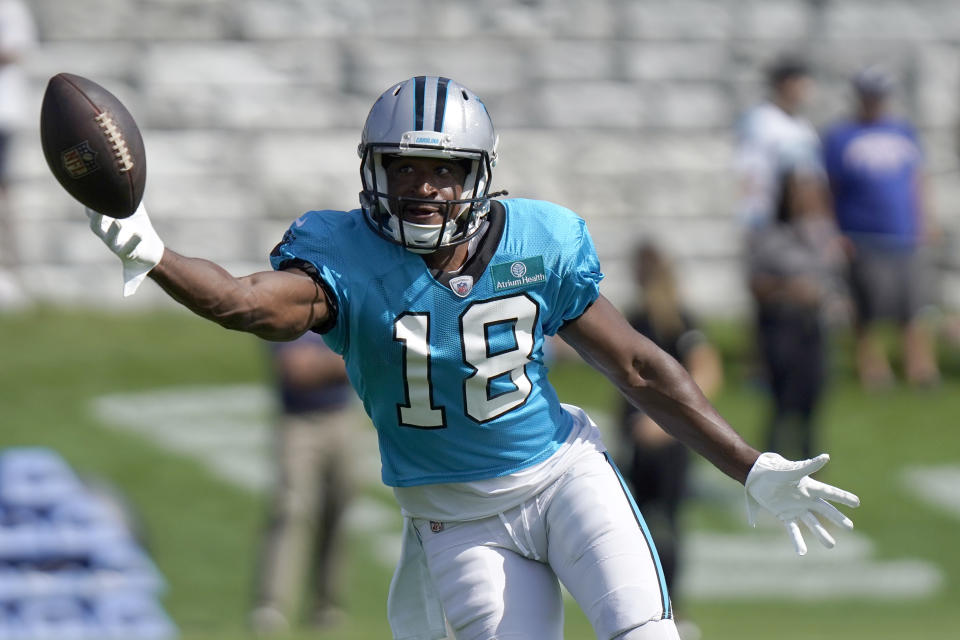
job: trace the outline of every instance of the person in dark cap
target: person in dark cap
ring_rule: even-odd
[[[926,208],[923,152],[915,129],[906,119],[891,114],[890,99],[896,84],[892,75],[881,66],[865,67],[853,76],[854,116],[830,127],[824,135],[824,162],[829,178],[838,226],[847,239],[850,252],[849,284],[855,312],[855,328],[857,336],[857,368],[862,385],[870,390],[891,385],[895,378],[877,331],[882,322],[895,322],[901,331],[905,377],[910,384],[923,385],[934,384],[940,379],[931,334],[923,313],[932,306],[931,282],[925,263],[924,246],[933,235]]]
[[[873,65],[864,68],[854,75],[852,82],[853,86],[861,101],[884,102],[886,97],[892,93],[895,83],[893,77],[882,67],[878,65]]]

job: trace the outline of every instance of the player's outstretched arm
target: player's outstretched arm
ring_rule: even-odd
[[[834,502],[853,507],[860,506],[856,495],[812,479],[810,475],[823,467],[830,458],[826,453],[811,460],[791,461],[771,452],[761,454],[742,439],[707,400],[683,367],[649,340],[635,331],[610,302],[601,296],[585,313],[563,330],[562,337],[576,349],[586,361],[606,375],[632,403],[645,411],[664,429],[702,455],[724,472],[745,484],[748,516],[751,524],[755,524],[755,507],[760,506],[774,514],[784,525],[798,554],[804,555],[807,549],[799,527],[802,522],[824,546],[831,547],[836,543],[817,518],[825,517],[842,528],[853,529],[853,523],[829,502]]]
[[[255,273],[244,277],[234,277],[218,265],[208,260],[186,257],[166,248],[163,258],[150,273],[150,277],[173,298],[197,314],[230,329],[248,332],[269,340],[292,340],[325,321],[327,316],[326,300],[322,289],[305,273],[299,270]]]
[[[113,219],[88,210],[91,229],[121,260],[123,266],[124,296],[132,295],[147,274],[173,298],[197,314],[230,329],[249,332],[269,340],[289,340],[326,321],[329,311],[323,289],[304,272],[295,269],[278,272],[262,272],[237,278],[211,261],[183,256],[165,247],[149,220],[142,204],[133,216],[123,219]]]
[[[728,475],[741,482],[745,481],[751,467],[761,453],[746,442],[720,415],[703,394],[683,366],[648,339],[634,330],[620,313],[603,295],[579,318],[565,327],[560,335],[590,364],[611,380],[630,402],[647,413],[664,429],[702,455]]]

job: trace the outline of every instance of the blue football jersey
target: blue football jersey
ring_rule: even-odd
[[[348,376],[378,432],[384,484],[395,486],[471,481],[506,475],[547,459],[567,437],[572,423],[548,381],[543,356],[544,335],[553,335],[567,322],[579,317],[599,296],[600,265],[584,221],[566,208],[543,201],[510,199],[490,208],[489,228],[466,264],[455,274],[430,271],[421,257],[383,239],[369,227],[360,211],[312,211],[295,220],[270,257],[275,270],[299,265],[319,278],[335,308],[335,322],[323,335],[328,345],[345,358]]]

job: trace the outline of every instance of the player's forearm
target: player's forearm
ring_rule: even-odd
[[[616,380],[617,386],[627,399],[646,412],[666,431],[699,453],[729,476],[741,482],[745,480],[750,468],[759,455],[759,451],[750,446],[724,419],[703,394],[693,379],[681,365],[663,352],[656,357],[635,360],[636,375]]]
[[[167,248],[159,264],[148,275],[175,300],[198,315],[229,329],[253,333],[263,338],[275,340],[287,340],[303,333],[309,326],[296,327],[289,321],[281,317],[267,305],[263,297],[251,283],[250,278],[237,278],[218,265],[208,260],[183,256]]]
[[[160,262],[148,275],[175,300],[197,314],[228,328],[240,330],[247,330],[251,323],[249,305],[244,303],[246,294],[235,278],[220,266],[206,260],[183,256],[167,248]]]
[[[743,482],[759,453],[745,442],[727,423],[705,397],[683,366],[648,339],[635,331],[603,295],[586,312],[563,329],[562,337],[591,365],[611,380],[631,403],[649,414],[666,431],[702,455],[728,475]]]

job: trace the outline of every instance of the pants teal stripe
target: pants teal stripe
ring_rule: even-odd
[[[666,584],[665,576],[661,564],[653,539],[636,503],[622,475],[610,456],[606,451],[604,454],[609,464],[616,474],[622,489],[633,511],[635,517],[643,533],[654,561],[660,585],[663,609],[663,618],[672,618],[672,608]]]

